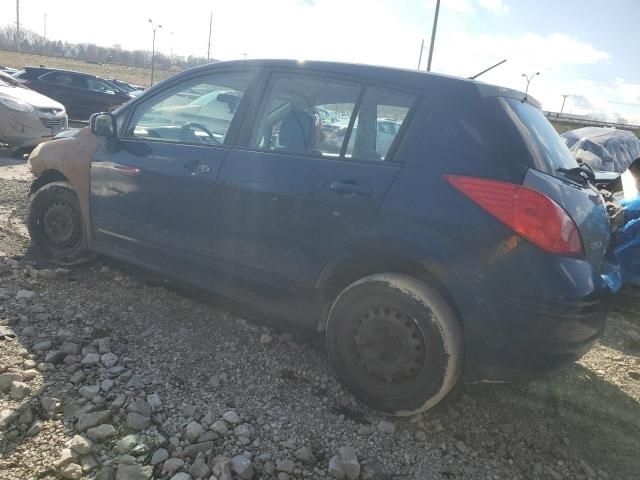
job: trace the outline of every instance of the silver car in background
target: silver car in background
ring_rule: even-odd
[[[68,118],[64,106],[58,102],[47,97],[24,86],[10,75],[0,72],[0,144],[5,144],[13,148],[31,147],[52,138],[63,131],[68,129]]]

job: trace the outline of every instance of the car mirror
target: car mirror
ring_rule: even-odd
[[[116,123],[116,119],[112,114],[103,112],[93,114],[90,118],[90,126],[92,133],[98,136],[105,137],[115,137],[117,132]]]

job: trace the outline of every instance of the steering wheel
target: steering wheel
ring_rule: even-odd
[[[202,131],[207,134],[208,138],[212,143],[216,145],[220,145],[221,143],[213,134],[210,130],[203,125],[195,122],[187,123],[180,127],[180,139],[184,141],[191,141],[195,139],[202,143],[202,138],[195,135],[195,130],[197,129]]]

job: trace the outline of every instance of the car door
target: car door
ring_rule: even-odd
[[[257,117],[242,149],[233,149],[226,158],[219,179],[220,208],[216,252],[222,258],[233,263],[234,277],[245,282],[245,286],[266,292],[297,307],[303,307],[322,266],[364,235],[399,168],[399,163],[392,162],[388,150],[378,150],[376,146],[376,121],[385,102],[397,110],[399,121],[403,121],[416,96],[365,85],[345,79],[291,72],[274,72],[266,84],[261,102],[251,107]],[[247,121],[255,115],[247,114]]]
[[[97,149],[91,167],[91,219],[94,237],[100,249],[119,249],[145,256],[155,254],[157,259],[180,257],[200,264],[211,255],[212,238],[216,233],[216,223],[219,207],[215,202],[216,180],[223,161],[229,151],[228,143],[237,122],[242,101],[255,74],[255,70],[244,69],[231,71],[221,71],[175,82],[154,95],[141,97],[132,107],[130,118],[122,127],[122,132],[115,142],[106,142]],[[217,109],[218,116],[200,116],[197,122],[181,115],[182,108],[208,92],[223,89],[228,92],[228,96],[220,99],[224,107]],[[198,87],[199,94],[192,93],[194,85]]]

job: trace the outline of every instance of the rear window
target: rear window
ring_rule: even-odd
[[[510,118],[514,121],[524,140],[533,159],[535,169],[555,176],[560,168],[577,168],[578,164],[561,138],[540,110],[529,103],[513,98],[499,98]]]

